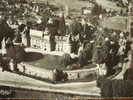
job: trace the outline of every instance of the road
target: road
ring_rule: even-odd
[[[2,72],[0,68],[0,85],[3,86],[9,86],[17,88],[27,89],[32,90],[38,91],[42,91],[47,92],[45,91],[58,93],[71,94],[79,95],[90,96],[95,96],[99,97],[100,95],[100,89],[96,87],[96,81],[90,82],[86,82],[70,83],[54,84],[42,81],[37,80],[24,76],[9,72]]]

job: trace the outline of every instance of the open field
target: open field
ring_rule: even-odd
[[[88,1],[87,0],[81,1],[83,0],[35,0],[38,2],[47,2],[48,1],[50,3],[55,4],[59,6],[59,5],[63,6],[67,5],[70,9],[80,9],[82,7],[88,6],[89,5],[89,0]],[[117,7],[115,3],[108,0],[90,0],[91,1],[92,1],[96,2],[104,8],[113,9],[117,11],[120,11],[121,9],[121,7]]]
[[[121,7],[117,7],[115,3],[107,0],[96,0],[96,2],[104,8],[108,9],[112,9],[116,11],[120,11],[121,9]]]
[[[127,17],[117,16],[113,17],[105,18],[101,21],[101,26],[105,28],[113,29],[116,30],[127,31]]]

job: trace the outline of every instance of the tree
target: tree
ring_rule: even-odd
[[[100,16],[98,15],[101,14],[103,11],[102,6],[101,6],[96,3],[95,4],[91,12],[92,12],[92,15]]]
[[[65,67],[66,67],[71,64],[71,59],[72,61],[70,54],[65,53],[63,56],[63,63]]]

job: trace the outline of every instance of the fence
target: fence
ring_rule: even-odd
[[[54,69],[52,70],[38,68],[37,66],[33,66],[25,63],[20,63],[18,67],[20,72],[22,72],[22,73],[33,77],[39,79],[46,80],[54,82],[56,79],[55,80],[56,74],[56,72],[55,74]],[[69,81],[84,80],[88,81],[89,80],[93,80],[97,79],[98,72],[98,68],[96,65],[96,67],[88,69],[71,70],[67,71],[63,71],[63,72],[67,73],[67,80]],[[25,67],[25,70],[22,69]]]

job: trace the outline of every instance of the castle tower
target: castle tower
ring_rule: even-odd
[[[68,5],[65,5],[65,17],[69,16],[69,9]]]
[[[5,37],[4,37],[1,43],[2,47],[1,52],[3,56],[7,53],[6,48],[6,42]]]

